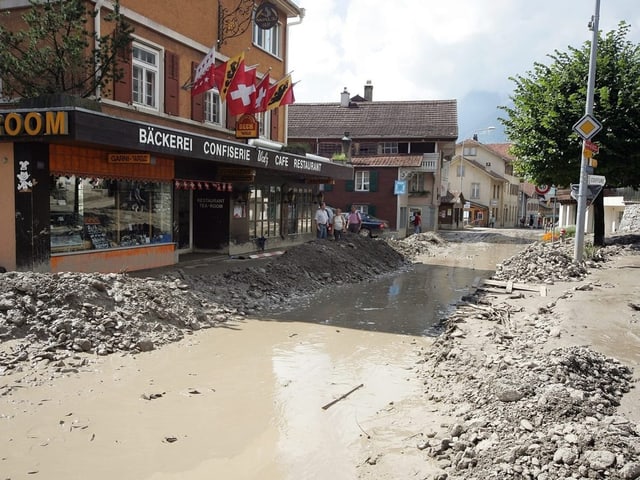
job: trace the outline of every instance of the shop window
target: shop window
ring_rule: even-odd
[[[134,43],[132,52],[133,64],[132,73],[133,77],[132,88],[132,97],[133,103],[154,109],[158,109],[158,83],[159,61],[159,52],[149,47]]]
[[[258,186],[250,192],[249,201],[249,219],[250,223],[249,234],[251,238],[268,237],[273,237],[280,234],[280,204],[281,200],[280,187],[271,185],[272,186]]]
[[[249,230],[249,235],[252,239],[291,235],[295,234],[310,233],[313,228],[312,220],[315,212],[313,193],[311,189],[302,187],[292,188],[283,193],[281,186],[267,185],[258,185],[248,194]],[[284,228],[282,220],[284,218]]]
[[[280,44],[281,30],[280,23],[267,30],[260,28],[254,21],[253,28],[253,43],[262,49],[275,56],[280,58]]]
[[[153,182],[114,180],[72,176],[53,176],[50,197],[51,231],[51,250],[53,254],[66,252],[126,247],[168,242],[172,242],[172,184],[168,182]]]
[[[224,110],[222,107],[222,103],[219,94],[217,90],[210,90],[205,93],[204,100],[205,121],[217,125],[224,125],[224,121],[223,114]]]

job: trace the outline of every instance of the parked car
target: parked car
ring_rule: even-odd
[[[383,220],[365,213],[360,212],[362,223],[360,231],[361,235],[372,237],[378,236],[389,230],[389,223],[387,220]]]

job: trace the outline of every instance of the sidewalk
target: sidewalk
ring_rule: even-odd
[[[229,256],[229,255],[206,252],[193,252],[180,255],[178,263],[171,265],[150,269],[135,271],[129,273],[130,275],[138,277],[160,277],[166,274],[180,270],[187,275],[212,275],[222,273],[234,268],[258,265],[275,256],[283,254],[286,251],[282,249],[274,249],[261,252],[255,252],[250,254]]]

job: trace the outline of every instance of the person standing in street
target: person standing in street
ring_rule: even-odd
[[[360,213],[355,206],[351,206],[351,211],[348,216],[347,221],[347,228],[349,232],[354,233],[359,233],[361,228],[361,218]]]
[[[321,202],[317,210],[315,215],[315,219],[317,231],[317,239],[327,239],[329,216],[327,211],[325,202]]]
[[[331,221],[333,228],[334,239],[337,241],[342,239],[343,234],[345,227],[345,222],[346,224],[345,218],[342,214],[341,208],[337,208],[333,217]]]
[[[421,233],[421,224],[422,224],[421,220],[421,216],[420,212],[416,211],[414,214],[414,220],[413,218],[414,226],[414,233],[416,234]]]

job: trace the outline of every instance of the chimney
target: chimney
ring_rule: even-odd
[[[371,80],[367,80],[367,81],[364,88],[364,96],[365,100],[370,101],[372,101],[372,97],[373,87],[372,82]]]
[[[349,107],[350,101],[350,95],[348,91],[347,92],[347,87],[344,87],[344,91],[341,94],[341,107]]]

